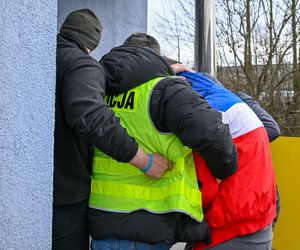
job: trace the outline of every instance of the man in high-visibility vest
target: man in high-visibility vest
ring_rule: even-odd
[[[272,245],[272,225],[276,212],[276,193],[274,172],[269,145],[269,140],[273,140],[281,134],[278,126],[274,119],[264,110],[259,105],[249,101],[249,96],[240,93],[238,96],[225,88],[215,79],[209,76],[199,72],[183,72],[180,75],[186,78],[191,84],[193,89],[198,93],[205,98],[212,108],[221,112],[224,122],[228,123],[235,144],[237,148],[239,157],[237,173],[224,180],[220,185],[208,169],[204,160],[198,154],[194,154],[194,158],[197,172],[197,177],[201,183],[202,201],[205,216],[211,229],[211,235],[212,243],[208,246],[201,242],[195,244],[194,249],[199,250],[208,248],[213,249],[231,250],[232,249],[249,249],[254,250],[267,249],[271,249]],[[240,99],[244,99],[250,105],[252,109],[244,102]],[[135,41],[135,46],[141,42]],[[147,46],[155,47],[148,43]]]
[[[90,233],[92,237],[92,249],[96,250],[105,249],[114,249],[116,245],[121,249],[169,249],[171,245],[179,241],[204,241],[209,244],[209,229],[206,222],[203,218],[201,195],[198,185],[192,154],[192,150],[200,154],[205,160],[216,178],[225,179],[237,171],[237,154],[227,125],[223,123],[221,114],[211,109],[207,102],[191,89],[190,85],[183,80],[174,76],[174,72],[165,60],[150,48],[126,45],[115,48],[102,58],[100,62],[106,74],[107,83],[106,94],[106,101],[120,119],[121,123],[151,157],[152,152],[158,152],[173,163],[173,169],[167,172],[158,180],[151,179],[144,175],[151,167],[151,159],[147,166],[140,171],[124,163],[118,163],[97,149],[95,149],[91,190],[89,204],[90,208],[89,217]]]

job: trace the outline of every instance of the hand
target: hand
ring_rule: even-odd
[[[172,69],[176,74],[186,71],[191,72],[196,72],[189,67],[179,63],[174,64],[170,65]]]
[[[152,164],[150,168],[145,174],[150,177],[155,178],[160,178],[167,169],[171,169],[173,167],[172,166],[171,162],[170,162],[160,155],[156,153],[153,153],[153,159]],[[139,147],[137,152],[133,159],[128,162],[131,164],[140,169],[142,169],[146,167],[148,163],[150,158],[148,154],[147,154]]]
[[[176,76],[179,78],[185,81],[186,81],[186,78],[183,76]]]
[[[153,152],[152,157],[152,164],[150,168],[145,174],[146,175],[153,178],[159,178],[163,175],[166,170],[171,169],[172,169],[172,163],[159,154]],[[150,159],[149,155],[145,153],[143,149],[139,146],[137,153],[129,163],[140,169],[142,169],[146,167]]]
[[[172,169],[172,163],[159,154],[157,153],[153,153],[152,155],[153,159],[152,164],[148,171],[144,174],[147,175],[149,177],[156,178],[160,178],[168,169]]]

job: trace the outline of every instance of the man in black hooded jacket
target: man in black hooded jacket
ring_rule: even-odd
[[[64,22],[57,37],[57,62],[55,132],[54,155],[54,183],[53,206],[53,220],[52,249],[61,249],[84,250],[89,248],[89,238],[87,226],[87,202],[90,190],[90,171],[92,156],[91,145],[95,145],[118,161],[130,163],[141,169],[148,165],[149,157],[138,145],[133,138],[129,137],[125,129],[121,127],[118,119],[103,100],[105,92],[105,73],[99,63],[89,55],[97,46],[101,35],[102,27],[100,22],[93,12],[87,9],[82,9],[70,13]],[[159,178],[168,168],[169,162],[158,154],[153,154],[153,167],[147,173],[148,177]]]
[[[156,129],[162,133],[174,133],[184,145],[199,153],[205,160],[216,178],[224,179],[237,171],[237,153],[229,131],[228,125],[222,123],[222,118],[220,113],[211,109],[204,99],[191,89],[190,85],[182,79],[175,77],[166,77],[175,75],[173,70],[165,60],[151,49],[137,46],[128,46],[124,45],[113,49],[100,60],[102,66],[106,74],[106,93],[110,95],[117,95],[157,77],[165,77],[153,89],[151,96],[149,109],[151,118]],[[205,229],[208,225],[196,223],[184,214],[177,212],[162,214],[149,213],[145,210],[139,210],[132,213],[110,212],[93,208],[89,210],[89,227],[92,238],[100,241],[98,245],[102,246],[101,239],[116,239],[145,242],[153,244],[162,242],[168,244],[173,244],[179,241],[197,240],[197,237],[207,236]],[[198,235],[201,230],[203,235]]]

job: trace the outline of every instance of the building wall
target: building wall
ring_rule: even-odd
[[[0,246],[0,250],[21,249],[27,250],[38,249],[51,249],[52,196],[53,148],[54,114],[55,73],[55,60],[57,17],[57,0],[6,0],[0,2],[0,128]]]
[[[6,250],[15,249],[51,249],[52,213],[53,159],[53,148],[55,84],[55,64],[56,36],[58,28],[70,11],[82,8],[90,8],[95,11],[102,21],[104,28],[101,45],[93,55],[98,59],[113,47],[122,43],[127,36],[136,31],[146,32],[147,20],[147,0],[104,0],[100,1],[86,0],[8,0],[0,2],[0,127],[0,249]]]
[[[92,56],[99,60],[103,55],[110,51],[111,48],[121,45],[128,36],[134,32],[147,32],[147,0],[103,0],[99,1],[91,0],[58,0],[58,17],[57,30],[59,31],[60,28],[67,15],[72,11],[83,8],[89,8],[96,14],[103,24],[103,30],[100,44],[96,50],[92,54]]]

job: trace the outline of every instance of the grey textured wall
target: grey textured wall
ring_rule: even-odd
[[[53,153],[54,111],[55,87],[55,57],[57,29],[70,11],[81,8],[91,8],[100,18],[104,27],[101,43],[93,55],[97,60],[113,47],[121,44],[127,36],[136,31],[146,32],[147,26],[147,0],[59,0],[7,0],[0,3],[0,144],[0,250],[22,249],[26,250],[39,249],[51,249],[52,201]]]
[[[147,0],[58,0],[58,21],[57,26],[59,30],[62,23],[71,11],[83,8],[89,8],[98,16],[102,23],[104,28],[100,44],[96,50],[92,54],[92,56],[99,60],[101,56],[108,52],[111,48],[122,44],[125,39],[131,34],[136,31],[143,32],[147,32]]]
[[[57,0],[6,0],[0,2],[0,120],[0,246],[1,250],[19,249],[26,250],[51,248],[52,193],[53,153],[54,107],[55,79],[55,61],[57,18]]]

